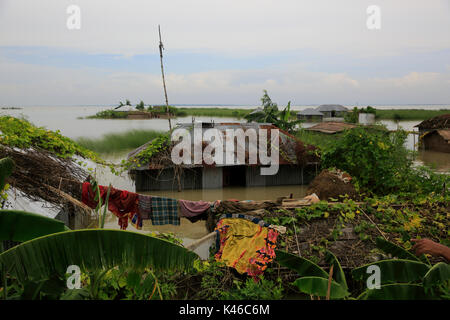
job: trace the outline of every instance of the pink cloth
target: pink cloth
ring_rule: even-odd
[[[197,201],[179,200],[179,203],[181,216],[186,217],[195,217],[202,214],[207,211],[210,207],[210,203],[208,202],[201,201]]]

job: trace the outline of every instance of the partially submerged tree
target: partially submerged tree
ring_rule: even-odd
[[[283,111],[279,111],[277,104],[272,101],[268,94],[267,90],[263,90],[264,94],[261,99],[262,105],[262,109],[258,109],[246,115],[245,118],[248,122],[271,123],[282,129],[292,133],[295,129],[296,125],[300,123],[300,121],[291,118],[290,101]]]
[[[139,104],[136,105],[136,109],[139,110],[143,111],[145,109],[145,105],[143,101],[141,100]]]

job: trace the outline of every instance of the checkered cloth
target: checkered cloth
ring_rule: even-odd
[[[180,219],[178,211],[178,204],[176,199],[166,198],[162,197],[152,196],[151,200],[152,216],[152,224],[155,225],[166,225],[164,224],[180,225]]]
[[[145,220],[146,219],[151,219],[151,215],[152,211],[151,202],[152,197],[151,196],[139,194],[138,197],[138,203],[139,211],[141,218],[141,219]]]

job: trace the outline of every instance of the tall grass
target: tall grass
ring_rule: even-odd
[[[202,116],[223,117],[238,118],[242,118],[253,110],[245,109],[239,109],[221,108],[178,108],[179,112],[180,112],[184,115],[189,116]]]
[[[388,119],[401,121],[402,120],[423,120],[431,118],[436,116],[450,113],[450,110],[440,109],[442,110],[436,110],[414,109],[406,109],[388,110],[376,109],[376,119]]]
[[[157,137],[164,132],[152,130],[135,130],[137,129],[121,133],[113,133],[107,134],[98,139],[82,138],[77,139],[77,142],[84,147],[101,154],[110,154],[123,152],[132,150],[140,146]]]

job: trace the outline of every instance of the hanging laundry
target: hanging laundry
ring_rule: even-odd
[[[266,268],[268,263],[272,261],[275,257],[275,250],[278,233],[277,231],[252,222],[246,219],[232,218],[226,218],[219,221],[217,225],[216,230],[219,236],[219,249],[215,256],[216,261],[223,261],[227,266],[235,268],[240,273],[246,273],[251,276],[255,277],[263,273]]]
[[[138,207],[140,215],[142,220],[151,219],[152,208],[151,207],[151,201],[152,197],[148,195],[146,195],[138,194]]]
[[[180,218],[178,212],[178,203],[176,199],[166,198],[162,197],[152,196],[151,202],[152,216],[152,225],[163,225],[167,224],[180,225]]]
[[[108,201],[108,210],[110,211],[119,218],[118,224],[122,230],[126,229],[128,225],[128,219],[133,217],[134,213],[138,213],[138,195],[134,193],[123,190],[119,190],[111,187],[110,193]],[[82,189],[82,202],[94,209],[98,206],[98,201],[95,200],[95,193],[90,183],[84,182]],[[103,204],[105,203],[105,199],[107,194],[108,187],[103,186],[99,186],[100,192],[100,196]]]
[[[143,225],[143,220],[140,215],[139,213],[135,213],[132,217],[131,219],[131,223],[136,229],[141,230]]]
[[[190,220],[192,223],[197,222],[197,221],[202,219],[206,219],[208,210],[210,210],[211,206],[211,202],[199,201],[179,200],[180,214],[181,216],[186,218]]]
[[[96,190],[94,191],[90,183],[85,181],[82,185],[82,202],[91,208],[94,209],[96,208],[98,204],[98,199],[96,202],[95,198],[97,194]],[[102,200],[102,204],[104,204],[104,200],[106,195],[107,190],[108,189],[103,186],[99,186],[100,194],[100,196]]]

